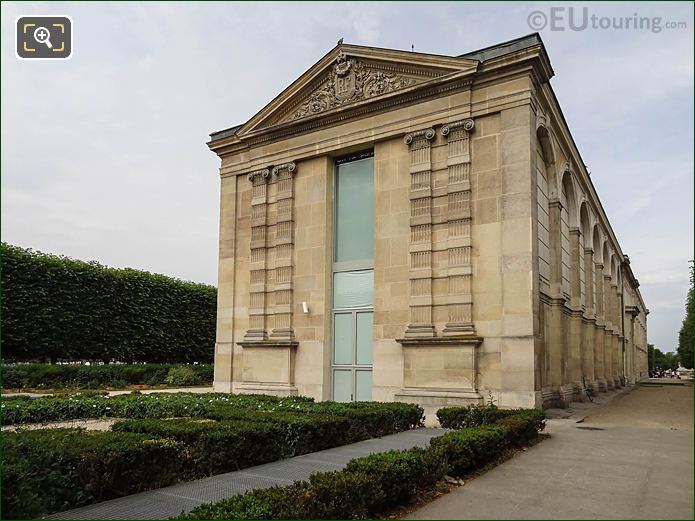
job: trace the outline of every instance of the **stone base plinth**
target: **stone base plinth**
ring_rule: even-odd
[[[436,417],[436,413],[439,408],[449,406],[464,406],[472,404],[484,404],[483,396],[473,389],[468,390],[462,389],[435,389],[413,388],[405,388],[395,394],[394,401],[406,403],[415,403],[419,405],[424,409],[425,415],[425,426],[432,427],[438,426],[438,421]]]
[[[234,392],[240,394],[264,394],[278,396],[294,396],[298,395],[298,389],[294,386],[283,384],[262,383],[248,382],[242,382],[234,386]]]

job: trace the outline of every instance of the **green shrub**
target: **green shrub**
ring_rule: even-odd
[[[184,477],[191,479],[228,472],[277,460],[285,456],[287,452],[284,430],[279,426],[266,423],[238,422],[183,419],[146,419],[144,420],[128,420],[115,423],[112,427],[112,431],[144,433],[163,438],[169,438],[183,443],[187,448],[187,459]]]
[[[29,364],[17,364],[15,365],[2,365],[3,388],[32,388],[59,389],[82,388],[96,389],[102,387],[122,388],[128,385],[158,385],[167,384],[167,378],[171,373],[185,375],[190,383],[180,384],[176,383],[168,385],[211,385],[213,378],[213,365],[135,364],[75,365]]]
[[[85,262],[38,252],[3,243],[1,247],[2,305],[2,343],[4,359],[16,361],[55,360],[59,359],[137,362],[212,362],[215,337],[216,303],[216,288],[137,270],[108,268],[95,262]]]
[[[202,384],[200,377],[192,367],[188,366],[180,366],[178,367],[173,367],[169,369],[168,374],[165,380],[165,383],[170,386],[193,386]]]
[[[497,420],[500,410],[494,404],[488,404],[484,405],[471,405],[463,407],[450,407],[440,408],[436,413],[442,428],[458,429],[474,427],[491,424]]]
[[[79,429],[50,429],[13,433],[3,433],[2,518],[7,519],[35,518],[42,515],[168,485],[177,481],[182,472],[183,446],[175,441],[153,437],[145,434],[105,432],[90,432]]]
[[[286,519],[301,518],[296,514],[297,510],[297,498],[305,494],[310,486],[307,482],[297,482],[288,486],[275,486],[264,489],[257,489],[214,503],[202,505],[196,508],[188,515],[182,515],[180,519]]]
[[[463,476],[475,469],[495,459],[507,445],[506,438],[506,431],[498,426],[480,426],[482,427],[467,428],[447,433],[430,441],[432,448],[442,454],[448,463],[449,473],[455,476]]]
[[[433,485],[446,474],[447,466],[443,458],[434,451],[418,448],[403,451],[396,450],[375,454],[350,461],[345,468],[346,472],[368,477],[374,481],[374,487],[378,490],[371,492],[374,496],[369,503],[370,511],[377,512],[396,505],[406,504],[415,499],[418,489]]]
[[[505,434],[507,442],[510,446],[520,446],[528,443],[536,437],[545,427],[545,412],[540,409],[529,409],[525,410],[517,410],[503,415],[495,424],[505,429]]]
[[[283,398],[261,395],[135,393],[111,397],[87,390],[79,394],[36,400],[11,400],[2,403],[4,423],[44,422],[69,419],[104,417],[132,418],[113,424],[113,432],[103,433],[51,429],[13,433],[5,452],[11,454],[5,462],[11,469],[7,483],[18,483],[16,493],[5,491],[4,504],[10,513],[31,516],[67,509],[174,482],[229,471],[411,428],[422,424],[422,408],[406,404],[341,404],[330,402],[315,403],[304,397]],[[299,512],[306,518],[363,516],[388,503],[383,495],[366,494],[367,490],[381,490],[380,481],[410,469],[409,482],[387,489],[404,497],[412,493],[416,477],[422,483],[435,481],[442,473],[441,460],[435,460],[432,453],[418,449],[410,452],[410,459],[402,463],[396,455],[393,462],[376,459],[376,463],[355,463],[356,472],[317,474],[306,484],[296,485],[296,497],[279,500],[276,496],[272,505],[263,504],[261,500],[276,492],[258,493],[230,504],[253,517],[276,516],[280,513]],[[133,489],[123,485],[123,476],[131,476],[143,486]],[[42,470],[59,468],[51,478],[42,477]],[[161,451],[149,454],[143,448],[151,445]],[[42,496],[41,487],[49,491],[53,499]],[[119,459],[133,468],[118,468]],[[131,462],[139,456],[149,465]],[[370,465],[383,468],[378,472],[371,472]]]
[[[250,395],[231,395],[219,393],[159,393],[147,394],[133,393],[111,397],[95,395],[91,393],[81,393],[76,395],[58,396],[11,403],[2,403],[3,423],[7,425],[14,424],[34,423],[107,417],[128,418],[155,418],[195,416],[204,418],[205,412],[217,404],[230,408],[271,407],[278,402],[278,397]],[[311,403],[305,397],[287,399],[291,403]]]
[[[542,410],[523,410],[501,414],[500,425],[488,425],[454,431],[433,439],[427,449],[416,448],[405,451],[392,451],[356,459],[349,462],[343,471],[313,474],[308,482],[295,482],[291,486],[251,491],[219,502],[197,507],[180,519],[345,519],[374,517],[392,507],[409,503],[416,497],[418,490],[431,490],[446,472],[461,476],[494,460],[507,445],[508,441],[522,439],[528,435],[529,426],[542,427]]]

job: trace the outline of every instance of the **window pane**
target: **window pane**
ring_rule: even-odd
[[[355,401],[372,401],[372,371],[356,371],[356,382]]]
[[[334,274],[334,308],[364,307],[373,305],[373,291],[374,283],[372,270],[362,270],[364,271],[344,272],[339,272]]]
[[[361,160],[342,164],[337,166],[336,172],[335,253],[335,262],[372,259],[374,255],[374,192],[373,157]]]
[[[373,332],[373,312],[362,312],[357,314],[357,330],[356,363],[360,365],[365,364],[372,364]]]
[[[334,314],[334,364],[353,364],[353,338],[352,315],[351,313]]]
[[[333,400],[339,402],[347,402],[352,401],[352,370],[334,370],[333,377]]]

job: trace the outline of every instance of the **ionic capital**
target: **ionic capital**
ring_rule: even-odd
[[[272,167],[272,176],[277,177],[285,173],[289,174],[290,176],[293,175],[296,170],[296,163],[292,161],[285,163]]]
[[[420,143],[424,143],[428,144],[434,138],[436,134],[433,128],[424,129],[405,134],[404,139],[404,143],[408,145]]]
[[[259,184],[263,182],[267,182],[270,175],[270,170],[267,168],[258,170],[248,173],[247,176],[248,180],[253,184]]]
[[[447,136],[451,130],[456,129],[461,129],[467,131],[471,131],[474,127],[474,119],[468,118],[463,120],[447,123],[442,126],[440,131],[442,136]]]

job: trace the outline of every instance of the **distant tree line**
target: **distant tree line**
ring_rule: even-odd
[[[3,242],[1,246],[2,310],[2,355],[4,361],[55,361],[59,359],[104,361],[176,363],[195,362],[212,362],[215,339],[216,288],[134,269],[118,269],[106,267],[96,262],[86,262],[17,247]]]
[[[694,334],[695,332],[695,308],[694,279],[695,275],[693,261],[691,261],[690,270],[690,284],[686,299],[686,313],[679,335],[678,353],[682,366],[688,368],[693,368],[693,351],[695,340]]]
[[[677,369],[679,360],[679,355],[675,353],[669,352],[664,353],[658,348],[657,348],[652,344],[648,344],[648,352],[649,370],[662,369],[660,370]]]

